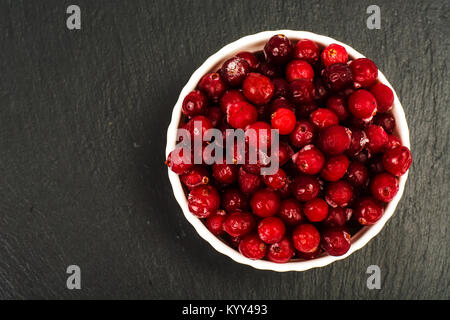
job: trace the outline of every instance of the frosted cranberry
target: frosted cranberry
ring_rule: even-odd
[[[268,189],[262,189],[254,193],[251,199],[250,203],[253,213],[261,217],[267,217],[275,215],[279,211],[280,205],[280,200],[279,196],[275,191]]]
[[[382,127],[387,132],[385,133],[391,134],[395,128],[395,120],[393,116],[391,114],[387,113],[377,113],[373,119],[373,123]]]
[[[249,145],[250,148],[255,148],[267,150],[271,145],[271,127],[267,122],[258,121],[248,126],[245,129],[245,135],[246,141]]]
[[[278,66],[271,63],[265,62],[261,62],[258,69],[258,72],[265,76],[270,78],[271,79],[278,78],[282,76],[283,75],[283,71],[281,67]]]
[[[244,51],[236,54],[236,56],[245,60],[249,65],[251,70],[257,70],[257,69],[259,66],[259,61],[257,57],[252,53],[247,51]]]
[[[195,90],[191,92],[184,98],[182,106],[182,113],[188,117],[192,117],[197,115],[201,115],[205,113],[207,109],[208,103],[208,101],[206,97],[202,92],[198,90]]]
[[[316,93],[316,90],[314,84],[310,81],[306,79],[300,79],[294,81],[290,84],[292,93],[292,102],[300,104],[309,103],[313,101]]]
[[[240,191],[237,189],[232,188],[234,189],[226,189],[222,195],[221,202],[223,207],[227,212],[244,211],[248,209],[248,200],[246,196]]]
[[[375,83],[377,79],[378,75],[378,69],[374,62],[367,58],[360,58],[353,60],[350,64],[350,68],[353,75],[354,83],[354,88],[368,87]]]
[[[323,167],[325,162],[325,158],[322,152],[313,145],[307,145],[298,152],[292,156],[292,158],[298,169],[305,174],[314,175],[320,172]]]
[[[343,63],[337,63],[326,67],[322,72],[322,78],[324,82],[328,89],[335,92],[339,92],[352,85],[353,81],[352,73],[349,66]]]
[[[246,194],[251,194],[257,191],[260,187],[262,182],[260,176],[255,174],[249,173],[247,172],[241,167],[239,171],[238,181],[239,183],[239,187],[242,192]]]
[[[253,215],[247,212],[234,212],[224,217],[223,228],[225,232],[231,236],[235,237],[239,237],[244,235],[250,232],[254,228],[256,223]]]
[[[356,188],[362,188],[366,187],[369,180],[369,172],[366,166],[358,161],[354,161],[349,165],[346,176],[346,180]]]
[[[218,236],[224,233],[223,227],[223,223],[225,219],[224,215],[213,214],[206,218],[206,225],[210,232],[217,236]]]
[[[283,238],[286,231],[286,227],[281,219],[276,217],[267,217],[260,222],[258,226],[258,234],[261,240],[262,240],[266,243],[271,244],[278,242]]]
[[[209,107],[206,113],[206,117],[210,120],[213,127],[218,127],[222,122],[224,118],[224,115],[220,107]]]
[[[245,98],[243,94],[238,90],[229,90],[224,93],[220,100],[220,106],[222,110],[227,115],[229,107],[239,102],[244,101],[245,101]]]
[[[333,207],[346,207],[353,199],[354,193],[353,188],[347,181],[341,181],[329,183],[327,187],[325,194],[325,198],[328,204]]]
[[[194,117],[186,124],[186,128],[189,132],[191,136],[191,140],[194,141],[194,139],[198,138],[202,141],[203,141],[203,137],[206,132],[207,131],[212,128],[213,128],[213,126],[211,122],[207,117],[200,115]]]
[[[373,154],[380,152],[382,152],[385,148],[388,142],[388,135],[385,130],[381,126],[375,125],[369,125],[367,129],[366,128],[366,133],[368,138],[368,142],[366,146],[367,149]]]
[[[228,108],[227,119],[228,123],[235,129],[243,129],[247,126],[257,121],[258,115],[257,109],[252,105],[244,101],[242,101],[235,104],[231,105],[229,109]]]
[[[193,166],[193,162],[192,155],[190,154],[184,154],[184,149],[180,147],[178,147],[171,152],[170,152],[165,163],[174,173],[178,174],[182,174],[188,172]]]
[[[213,101],[218,101],[223,94],[226,90],[226,86],[219,73],[208,73],[202,77],[198,85],[199,89],[206,94],[207,97]]]
[[[337,44],[331,44],[328,46],[322,51],[321,56],[321,60],[323,64],[325,67],[338,63],[343,63],[345,64],[348,60],[348,54],[345,48]]]
[[[270,245],[267,252],[267,259],[270,261],[277,263],[285,263],[289,261],[294,256],[295,252],[294,246],[293,245],[290,240],[286,237],[285,236],[282,240],[276,243]]]
[[[293,131],[296,124],[296,118],[294,112],[288,109],[284,108],[280,108],[271,115],[271,123],[273,128],[279,130],[279,134],[284,135],[290,134]]]
[[[383,156],[382,154],[377,154],[373,156],[368,163],[369,170],[372,175],[378,174],[383,172],[385,171],[382,160]]]
[[[388,173],[382,173],[377,175],[371,180],[370,187],[371,192],[374,198],[383,202],[389,202],[394,198],[397,193],[399,189],[399,185],[398,181],[396,177]]]
[[[403,146],[400,146],[393,148],[386,151],[383,156],[383,164],[385,169],[392,174],[396,176],[401,176],[405,174],[408,170],[412,162],[412,156],[410,151],[407,147]]]
[[[278,191],[281,199],[285,199],[291,197],[292,192],[291,189],[292,180],[290,176],[288,175],[286,182]]]
[[[273,95],[274,91],[274,86],[271,80],[267,77],[261,74],[257,73],[248,74],[243,83],[243,92],[246,98],[251,102],[257,105],[267,104],[271,99]]]
[[[283,97],[289,99],[290,99],[291,95],[291,89],[289,83],[283,78],[277,78],[272,80],[272,81],[274,85],[274,92],[273,96],[274,98],[279,97]]]
[[[180,178],[181,182],[189,189],[191,189],[200,185],[203,185],[208,184],[209,180],[209,175],[208,171],[205,167],[197,165],[187,172],[181,175]]]
[[[295,147],[300,148],[312,142],[315,136],[315,130],[313,124],[306,120],[299,120],[301,121],[297,121],[296,126],[295,126],[293,131],[290,133],[289,137],[291,144]]]
[[[377,110],[377,103],[374,96],[370,92],[366,90],[361,89],[356,91],[349,97],[348,104],[348,108],[351,114],[360,119],[367,121],[371,120],[375,114]]]
[[[303,211],[308,220],[312,222],[317,222],[322,221],[327,217],[328,213],[328,206],[327,204],[323,199],[319,198],[315,198],[305,203],[304,206]]]
[[[266,254],[267,250],[267,246],[263,241],[259,239],[258,235],[254,234],[251,234],[246,236],[240,241],[239,246],[239,250],[241,254],[250,259],[256,260],[264,258]]]
[[[328,109],[335,113],[339,120],[340,121],[342,121],[346,119],[349,115],[348,111],[347,110],[347,106],[345,98],[335,95],[333,96],[332,96],[326,101],[326,105],[327,109]]]
[[[390,134],[388,137],[388,143],[386,147],[387,150],[390,149],[397,147],[397,146],[402,146],[400,138],[394,135]]]
[[[292,226],[296,225],[300,223],[304,220],[302,207],[299,201],[295,199],[291,198],[292,199],[286,199],[281,201],[280,207],[280,211],[278,215],[285,223],[291,226]]]
[[[324,180],[333,182],[341,179],[346,173],[349,166],[349,160],[345,155],[341,154],[336,156],[329,157],[326,161],[324,166],[321,172],[321,176]]]
[[[337,115],[332,111],[328,109],[324,108],[318,108],[318,109],[312,112],[310,116],[310,119],[317,129],[322,130],[333,125],[337,125],[339,122]]]
[[[279,146],[278,153],[274,155],[277,156],[278,156],[279,166],[282,166],[287,163],[292,156],[294,152],[293,151],[289,144],[284,142],[280,141]],[[274,150],[271,151],[274,152]]]
[[[274,99],[273,99],[270,104],[270,115],[272,115],[272,114],[280,109],[287,109],[293,112],[296,110],[295,107],[290,101],[283,97],[279,97]]]
[[[241,85],[247,75],[250,71],[250,67],[246,60],[238,57],[233,57],[224,62],[220,70],[220,74],[227,85],[234,87]]]
[[[215,163],[212,166],[212,174],[215,180],[221,184],[226,185],[232,184],[233,183],[237,181],[238,175],[238,168],[236,165],[232,164],[228,164],[222,163],[223,164]]]
[[[310,40],[306,39],[302,39],[297,42],[294,48],[294,52],[293,54],[294,58],[306,61],[311,64],[317,62],[319,58],[320,50],[316,43]]]
[[[264,51],[267,61],[278,65],[282,65],[287,63],[291,58],[293,49],[290,40],[284,35],[280,34],[274,36],[270,38],[268,42],[265,44]]]
[[[331,206],[328,211],[328,215],[324,221],[323,219],[323,225],[327,227],[344,227],[347,221],[346,216],[345,209],[340,207],[332,208]]]
[[[286,182],[287,178],[287,176],[285,172],[280,167],[275,174],[269,175],[263,175],[262,178],[264,182],[267,186],[268,187],[275,190],[278,189],[282,188]]]
[[[384,212],[384,208],[381,203],[374,199],[369,197],[359,199],[355,207],[354,215],[357,221],[362,225],[372,225],[379,220],[382,216]]]
[[[305,175],[301,175],[296,177],[291,186],[293,195],[300,201],[305,202],[317,197],[320,191],[320,185],[316,177],[309,176]]]
[[[377,83],[370,88],[371,93],[373,94],[377,102],[379,112],[387,112],[391,110],[393,106],[394,100],[394,95],[392,90],[387,86],[381,83]]]
[[[351,243],[351,237],[349,233],[343,228],[329,228],[322,231],[322,236],[321,247],[330,255],[335,256],[339,256],[343,255],[350,249]]]
[[[188,195],[188,206],[190,211],[196,216],[200,218],[205,218],[214,213],[219,209],[220,203],[220,198],[219,194],[215,188],[211,186],[207,185],[204,185],[193,188]]]
[[[320,133],[317,143],[318,147],[325,153],[329,155],[337,155],[342,153],[348,149],[350,145],[351,141],[351,131],[342,126],[338,125],[334,125],[326,128]]]
[[[290,82],[300,79],[306,79],[312,81],[314,77],[314,71],[310,64],[309,63],[302,60],[293,60],[287,65],[286,70],[286,79]]]
[[[368,140],[367,137],[366,133],[362,130],[356,129],[352,129],[351,140],[350,146],[349,147],[346,151],[346,152],[349,156],[353,156],[361,152],[364,148]]]
[[[314,252],[318,249],[320,242],[320,236],[319,232],[313,225],[309,224],[301,224],[295,228],[292,234],[293,242],[296,249],[301,252],[306,253],[310,253]]]

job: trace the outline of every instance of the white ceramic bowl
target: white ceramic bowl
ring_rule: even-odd
[[[379,233],[385,224],[392,216],[399,201],[402,196],[407,178],[407,173],[400,178],[398,193],[392,201],[388,204],[382,217],[377,223],[371,226],[364,227],[351,238],[352,244],[348,252],[344,255],[336,257],[324,254],[313,260],[296,260],[283,264],[279,264],[264,260],[252,260],[245,257],[212,234],[201,221],[189,211],[187,199],[178,176],[169,169],[169,177],[175,197],[181,207],[186,218],[196,230],[201,237],[207,241],[219,252],[226,255],[239,263],[248,265],[258,269],[271,270],[280,272],[289,271],[303,271],[313,268],[325,266],[335,261],[343,259],[364,246]],[[332,43],[340,44],[345,48],[352,59],[365,57],[360,53],[347,45],[328,37],[305,31],[278,30],[274,31],[267,31],[244,37],[227,45],[206,60],[193,74],[183,89],[173,110],[171,122],[168,128],[167,134],[166,157],[174,148],[176,144],[176,131],[179,124],[183,99],[188,93],[196,88],[197,84],[203,75],[209,72],[217,70],[223,62],[241,51],[259,51],[263,49],[264,45],[271,36],[278,34],[283,34],[293,41],[301,39],[309,39],[325,47]],[[396,121],[396,134],[400,137],[403,144],[410,149],[409,132],[404,111],[394,90],[381,71],[379,71],[379,81],[388,86],[394,91],[394,102],[393,115]]]

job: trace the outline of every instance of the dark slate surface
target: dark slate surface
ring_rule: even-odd
[[[448,79],[449,25],[448,1],[376,1],[382,13],[381,30],[368,30],[365,24],[367,7],[373,1],[166,1],[2,1],[0,12],[0,298],[166,298],[327,299],[449,298],[449,153],[449,83]],[[376,239],[347,259],[324,268],[301,273],[277,273],[257,270],[235,263],[217,252],[200,238],[185,219],[172,194],[164,162],[165,133],[173,106],[181,89],[193,71],[210,55],[226,44],[246,34],[284,28],[311,31],[333,37],[354,47],[374,60],[397,90],[407,114],[415,161],[410,174],[405,193],[396,213]],[[67,5],[76,3],[82,8],[82,31],[70,32],[65,25]],[[80,265],[82,272],[82,290],[66,290],[66,267],[72,264]],[[382,275],[382,289],[369,291],[366,286],[366,267],[372,264],[380,265]]]

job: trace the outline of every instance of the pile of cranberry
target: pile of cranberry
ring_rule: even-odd
[[[412,161],[411,153],[394,134],[395,121],[391,113],[394,97],[392,89],[377,81],[378,69],[374,62],[366,58],[350,60],[344,47],[334,43],[322,49],[313,41],[305,39],[293,43],[285,35],[275,35],[266,44],[263,52],[241,52],[226,61],[218,71],[204,75],[197,88],[186,96],[182,105],[183,119],[180,126],[198,135],[211,128],[226,129],[278,129],[280,134],[279,159],[280,168],[274,175],[261,176],[260,169],[265,164],[231,163],[194,165],[183,160],[173,152],[168,157],[166,163],[180,178],[188,193],[188,204],[191,212],[203,220],[209,230],[250,259],[264,259],[283,264],[294,258],[312,259],[324,252],[334,256],[344,255],[351,246],[351,236],[358,228],[376,223],[383,215],[385,204],[393,199],[399,188],[398,177],[406,173]],[[194,130],[193,121],[201,121],[201,130]],[[270,149],[270,135],[264,140]]]

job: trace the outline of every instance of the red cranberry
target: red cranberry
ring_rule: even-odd
[[[259,149],[264,148],[266,151],[271,145],[271,127],[267,122],[258,121],[248,126],[245,129],[246,142],[248,143],[251,148],[257,148]]]
[[[293,242],[296,249],[301,252],[306,253],[310,253],[314,252],[318,249],[320,242],[320,236],[319,232],[313,225],[309,224],[301,224],[295,228],[292,234]]]
[[[305,260],[311,260],[316,258],[320,256],[323,252],[323,250],[319,247],[318,249],[313,252],[308,253],[298,252],[297,251],[297,256],[302,259]]]
[[[346,180],[356,188],[364,188],[366,187],[369,180],[369,172],[367,168],[361,163],[357,161],[354,161],[349,165],[346,176]]]
[[[281,141],[280,140],[278,154],[279,166],[282,166],[287,163],[292,156],[294,152],[293,151],[289,144]],[[274,152],[274,150],[271,151]]]
[[[321,151],[313,145],[307,145],[298,152],[294,154],[292,158],[298,169],[305,174],[314,175],[320,172],[323,167],[325,162],[325,158]]]
[[[321,56],[321,60],[324,66],[327,67],[333,64],[340,63],[347,63],[348,59],[348,54],[345,48],[337,44],[331,44],[328,46],[322,51]]]
[[[382,152],[385,148],[388,142],[388,135],[383,128],[383,127],[376,125],[369,125],[367,129],[366,128],[366,133],[368,138],[368,142],[366,146],[370,153],[374,154],[380,152]]]
[[[209,176],[208,171],[205,167],[197,165],[198,166],[195,166],[189,171],[181,175],[180,178],[181,182],[189,189],[191,189],[200,185],[203,185],[208,184],[209,180]]]
[[[272,81],[274,85],[274,92],[273,97],[275,98],[279,97],[283,97],[287,99],[291,99],[291,89],[289,83],[283,78],[277,78],[272,80]]]
[[[351,243],[351,237],[349,233],[343,228],[329,228],[322,231],[322,236],[321,247],[330,255],[335,256],[339,256],[343,255],[350,249]]]
[[[230,86],[235,87],[241,85],[247,75],[250,71],[250,67],[246,60],[238,57],[234,57],[227,60],[222,66],[220,70],[221,75],[226,84]]]
[[[276,217],[267,217],[260,222],[258,226],[258,234],[261,240],[262,240],[266,243],[271,244],[278,242],[283,238],[286,231],[286,227],[281,219]]]
[[[274,36],[269,39],[264,48],[264,52],[267,60],[268,61],[275,64],[280,65],[286,64],[291,58],[293,49],[290,40],[284,35],[280,34]]]
[[[291,226],[293,226],[303,222],[304,218],[303,217],[303,212],[302,207],[299,201],[295,199],[291,198],[290,199],[286,199],[281,201],[279,214],[278,214],[283,221],[287,224]]]
[[[386,170],[390,173],[396,176],[401,176],[405,174],[408,170],[412,162],[412,158],[410,150],[404,146],[399,146],[394,148],[393,148],[386,151],[383,156],[383,165]]]
[[[254,234],[251,234],[246,236],[240,241],[239,246],[239,250],[241,254],[250,259],[256,260],[264,258],[266,254],[267,250],[267,246],[263,241],[259,239],[258,235]]]
[[[324,166],[321,172],[321,177],[327,181],[331,181],[332,182],[340,180],[346,173],[349,166],[349,160],[345,155],[341,154],[336,156],[329,157],[326,161]]]
[[[206,225],[210,232],[217,236],[218,236],[224,233],[223,227],[223,223],[225,219],[225,215],[213,214],[206,218]]]
[[[171,152],[170,152],[165,163],[174,173],[178,174],[182,174],[188,172],[193,166],[193,162],[192,155],[190,154],[188,155],[184,155],[184,149],[180,147],[178,147]]]
[[[353,78],[350,68],[347,64],[341,63],[338,63],[327,66],[322,72],[322,78],[328,89],[335,92],[341,91],[348,87],[352,85]]]
[[[344,121],[349,115],[349,114],[347,110],[346,99],[340,96],[334,95],[335,96],[331,96],[326,102],[326,105],[327,109],[328,109],[335,113],[339,120],[340,121]]]
[[[224,93],[224,94],[221,99],[221,103],[220,104],[222,111],[226,114],[228,113],[228,109],[233,105],[239,102],[244,101],[245,101],[245,98],[243,94],[238,90],[229,90]]]
[[[372,175],[373,175],[381,173],[385,171],[382,160],[383,155],[381,154],[377,154],[371,158],[368,164],[369,170]]]
[[[257,121],[258,115],[257,109],[252,105],[244,101],[242,101],[235,104],[231,105],[228,110],[227,119],[228,123],[235,129],[243,129],[247,126]]]
[[[225,190],[222,196],[221,202],[223,207],[227,212],[244,211],[248,209],[248,200],[246,196],[240,191],[237,189],[232,188],[234,189],[229,189]]]
[[[376,83],[378,84],[373,85],[370,90],[371,92],[374,96],[377,102],[379,112],[387,112],[391,110],[393,106],[394,100],[394,95],[392,90],[387,86],[381,83]]]
[[[367,58],[360,58],[353,60],[350,64],[350,68],[353,75],[354,83],[354,88],[368,87],[375,83],[377,79],[378,75],[378,69],[374,62]]]
[[[286,70],[286,79],[290,82],[300,79],[306,79],[312,81],[314,78],[314,71],[310,64],[309,63],[302,60],[293,60],[287,65]]]
[[[310,102],[312,103],[300,104],[302,105],[297,105],[296,112],[296,117],[299,118],[308,118],[312,112],[318,108],[318,106],[316,102]]]
[[[393,131],[395,127],[395,121],[394,117],[390,114],[386,113],[377,113],[373,119],[373,123],[382,127],[388,134],[392,134]]]
[[[323,225],[327,227],[344,227],[347,221],[345,210],[345,209],[340,207],[332,208],[331,206],[328,211],[328,215],[324,221],[323,220]]]
[[[328,206],[326,202],[322,199],[320,198],[315,198],[305,203],[303,210],[304,213],[308,220],[312,222],[317,222],[322,221],[327,217],[328,213]]]
[[[284,135],[290,134],[293,131],[296,124],[296,118],[294,112],[288,109],[284,108],[280,108],[272,114],[271,119],[271,123],[273,128],[279,130],[279,134]]]
[[[226,238],[228,242],[231,247],[237,249],[239,245],[242,238],[243,237],[233,237],[228,235]]]
[[[320,149],[324,152],[329,155],[337,155],[342,153],[348,149],[350,145],[351,139],[351,131],[342,126],[338,125],[334,125],[326,128],[320,134],[317,143]]]
[[[292,192],[291,193],[291,188],[292,180],[289,175],[286,180],[286,183],[278,190],[280,195],[281,200],[282,199],[285,199],[291,196]]]
[[[399,189],[399,185],[398,181],[396,177],[388,173],[382,173],[377,175],[371,180],[370,189],[372,194],[374,198],[383,202],[390,202],[394,198],[397,193]]]
[[[257,73],[248,74],[243,83],[243,92],[246,98],[251,102],[257,105],[267,104],[271,99],[273,95],[274,91],[274,86],[271,80],[267,77],[261,74]]]
[[[362,225],[372,225],[380,219],[384,212],[384,207],[376,200],[370,197],[366,197],[359,200],[356,205],[354,213],[356,220]]]
[[[403,145],[401,143],[400,137],[399,139],[397,136],[390,134],[388,137],[388,143],[386,147],[387,150],[390,149]]]
[[[320,189],[320,185],[318,181],[315,177],[305,175],[301,175],[296,177],[292,184],[292,192],[295,197],[300,201],[305,202],[317,197],[319,193]]]
[[[262,178],[265,184],[270,188],[275,190],[278,189],[282,188],[286,183],[287,177],[286,173],[280,167],[275,174],[269,175],[263,175]]]
[[[202,77],[198,85],[199,89],[206,94],[207,97],[213,101],[218,101],[223,94],[226,90],[226,86],[224,82],[220,77],[219,73],[208,73]]]
[[[300,104],[309,103],[313,101],[316,93],[316,90],[314,84],[310,81],[306,79],[301,79],[293,81],[290,85],[292,92],[292,102]]]
[[[245,212],[234,212],[224,217],[223,228],[225,232],[234,237],[240,237],[250,232],[254,228],[255,224],[255,220],[252,214]]]
[[[289,136],[291,144],[295,147],[300,148],[312,142],[315,136],[315,131],[314,127],[309,121],[305,120],[299,120],[301,121],[297,121],[296,125],[293,130]]]
[[[271,79],[278,78],[282,76],[283,75],[283,71],[282,68],[274,64],[266,62],[261,62],[258,69],[258,72],[265,76],[270,78]]]
[[[306,61],[311,64],[317,62],[319,58],[320,50],[316,43],[310,40],[306,39],[303,39],[298,41],[294,48],[294,52],[293,54],[294,58]]]
[[[188,206],[190,211],[196,216],[200,218],[205,218],[214,213],[219,209],[220,202],[220,198],[219,194],[215,188],[211,186],[207,185],[204,185],[193,188],[188,195]]]
[[[188,117],[192,117],[197,115],[201,115],[205,113],[207,109],[208,103],[208,101],[206,97],[202,92],[198,90],[195,90],[191,92],[184,98],[182,106],[182,113]]]
[[[239,175],[238,180],[240,189],[243,193],[248,194],[252,194],[257,191],[260,187],[262,182],[260,176],[256,174],[249,173],[247,172],[241,167],[239,171]]]
[[[311,113],[310,118],[311,122],[320,130],[322,130],[333,125],[337,125],[339,122],[337,115],[332,111],[328,109],[324,108],[319,108]]]
[[[353,187],[347,182],[342,180],[337,182],[332,182],[327,186],[325,194],[325,198],[328,204],[333,207],[345,207],[352,201],[354,194]]]
[[[314,80],[315,92],[314,100],[318,103],[322,103],[325,101],[329,94],[325,85],[321,79],[321,78],[316,77]]]
[[[286,237],[285,236],[282,240],[276,243],[270,245],[267,252],[267,259],[270,261],[277,263],[285,263],[289,261],[294,255],[295,254],[295,250],[293,245],[290,240]]]
[[[222,112],[221,108],[217,107],[211,107],[207,109],[206,116],[211,122],[212,126],[216,128],[223,122],[224,116],[223,112]]]
[[[196,137],[203,141],[203,137],[206,132],[207,131],[212,128],[213,128],[213,126],[211,122],[207,117],[200,115],[194,117],[186,124],[186,128],[189,132],[191,136],[191,140],[193,141]]]
[[[251,70],[257,70],[257,69],[259,66],[259,61],[257,57],[253,53],[246,51],[244,51],[237,54],[236,55],[236,56],[245,60],[249,65]]]
[[[290,101],[283,97],[280,97],[273,99],[270,104],[270,115],[282,108],[285,109],[287,109],[294,112],[296,110],[295,107]]]
[[[357,129],[353,129],[352,132],[351,138],[351,142],[349,147],[346,151],[346,152],[349,156],[353,156],[361,152],[364,148],[368,140],[367,137],[366,133],[362,130]]]
[[[275,191],[268,189],[262,189],[254,193],[251,199],[250,203],[253,213],[261,217],[267,217],[275,215],[279,211],[280,205],[280,200],[279,196]]]
[[[351,114],[360,119],[367,121],[371,120],[375,114],[377,110],[377,103],[374,96],[370,92],[366,90],[361,89],[356,91],[350,95],[348,102],[348,107]]]

